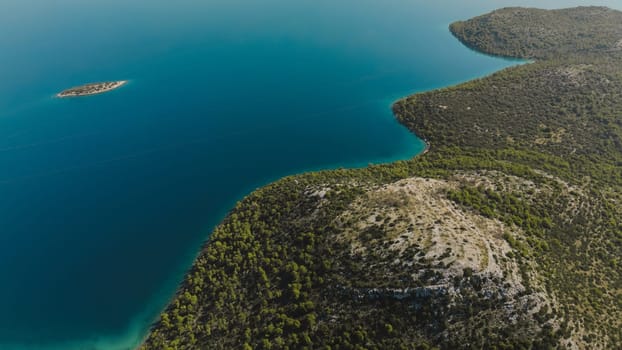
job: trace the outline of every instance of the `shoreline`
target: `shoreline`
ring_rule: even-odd
[[[101,94],[115,90],[127,84],[129,82],[126,80],[119,80],[121,81],[103,82],[95,83],[91,83],[79,86],[64,90],[56,94],[56,98],[65,98],[87,96]]]
[[[367,162],[364,166],[362,162],[360,165],[355,164],[351,166],[332,166],[328,168],[304,170],[296,173],[276,177],[269,180],[261,185],[254,186],[247,192],[239,198],[231,205],[222,219],[210,229],[207,238],[202,239],[199,248],[193,256],[188,267],[181,276],[181,281],[178,283],[172,296],[168,298],[164,306],[149,325],[147,332],[140,340],[135,350],[141,350],[151,334],[151,330],[155,327],[160,320],[161,313],[166,311],[175,300],[182,295],[181,288],[184,278],[190,273],[192,268],[199,257],[205,244],[208,244],[215,229],[229,216],[235,205],[258,190],[282,179],[287,177],[319,172],[337,170],[342,168],[347,169],[363,169],[375,164]],[[406,128],[411,135],[422,141],[424,145],[423,149],[413,155],[398,159],[389,160],[377,164],[391,164],[401,161],[405,161],[426,155],[430,150],[430,144],[428,140],[412,132]],[[391,109],[391,113],[395,120],[400,126],[405,127],[397,118],[397,114]],[[399,99],[393,103],[409,96],[410,95]]]
[[[300,175],[310,173],[335,170],[342,168],[342,166],[338,166],[322,169],[314,169],[304,170],[298,173],[281,176],[269,180],[262,185],[256,186],[236,200],[224,216],[215,226],[210,229],[207,238],[203,239],[199,248],[190,261],[190,265],[181,276],[181,282],[178,283],[172,296],[168,298],[164,306],[156,316],[147,329],[147,333],[141,338],[135,350],[141,350],[151,334],[151,330],[156,326],[160,319],[161,313],[167,310],[169,306],[173,303],[175,299],[182,295],[180,292],[183,280],[191,270],[202,251],[204,245],[208,243],[213,232],[227,217],[233,209],[237,203],[249,196],[256,191],[282,179],[287,177]],[[423,149],[417,153],[402,159],[390,160],[378,164],[390,164],[401,161],[405,161],[426,155],[430,150],[430,142],[425,138],[421,137],[417,134],[411,132],[406,128],[412,136],[422,141],[424,145]],[[390,109],[395,121],[401,126],[406,127],[397,118],[397,114],[393,111],[392,106],[400,100],[406,98],[411,95],[400,98],[393,103]],[[353,165],[344,169],[363,169],[368,167],[372,163],[367,162],[367,165]]]
[[[409,156],[402,160],[409,160],[425,156],[430,152],[431,148],[430,142],[427,138],[422,136],[417,132],[410,129],[399,119],[399,115],[394,108],[399,102],[408,98],[414,96],[432,91],[450,88],[482,78],[516,66],[515,64],[510,66],[503,68],[469,80],[454,83],[437,88],[410,93],[398,98],[391,103],[390,109],[395,121],[415,137],[423,142],[424,148],[416,154]],[[140,340],[139,344],[136,350],[142,350],[151,335],[154,328],[158,325],[162,312],[166,312],[171,304],[179,297],[181,296],[183,279],[189,274],[201,253],[204,246],[210,242],[213,232],[228,216],[235,206],[235,203],[228,211],[228,213],[213,227],[208,235],[199,248],[186,271],[181,277],[181,281],[178,285],[173,294],[167,301],[160,313],[154,319],[149,326],[146,333]],[[236,201],[236,204],[256,191],[275,182],[287,177],[300,175],[304,174],[334,170],[339,168],[328,168],[322,169],[303,171],[299,173],[292,174],[279,177],[253,189]],[[536,60],[530,60],[518,59],[515,57],[489,54],[471,47],[459,40],[463,47],[469,50],[492,57],[503,60],[520,61],[527,61],[523,63],[531,63]],[[363,169],[368,167],[370,163],[367,166],[347,168],[345,169]],[[382,164],[392,164],[401,160],[393,160]],[[448,30],[449,34],[454,38],[458,39],[451,30]]]
[[[390,109],[395,121],[415,137],[423,142],[424,148],[416,154],[409,156],[402,160],[409,160],[425,156],[431,151],[431,142],[425,137],[421,136],[418,132],[411,130],[399,118],[399,114],[394,108],[400,101],[408,99],[410,97],[432,91],[445,89],[455,87],[468,82],[495,74],[499,72],[517,66],[512,65],[470,80],[462,81],[437,88],[429,90],[418,91],[398,98],[391,103]],[[149,326],[146,333],[141,339],[136,350],[142,350],[152,333],[152,331],[157,325],[160,320],[161,313],[166,311],[173,302],[181,295],[183,279],[190,272],[201,253],[205,245],[209,243],[213,232],[227,217],[235,205],[235,203],[222,220],[214,226],[199,248],[186,271],[182,276],[182,282],[179,283],[172,296],[168,300],[161,312],[156,316]],[[310,173],[328,171],[334,170],[339,168],[328,168],[324,169],[310,170],[283,176],[255,188],[238,199],[236,203],[251,195],[254,192],[286,177],[295,176]],[[514,57],[488,54],[474,49],[466,45],[462,45],[467,49],[492,57],[504,60],[523,61]],[[370,163],[368,165],[360,167],[356,166],[346,169],[363,169],[368,167]],[[391,160],[380,164],[392,164],[401,160]]]

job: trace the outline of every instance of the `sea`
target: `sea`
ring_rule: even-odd
[[[493,58],[465,48],[448,32],[448,24],[506,6],[531,6],[554,8],[591,4],[583,1],[515,0],[432,1],[418,0],[259,0],[1,0],[0,9],[0,350],[121,350],[137,347],[170,299],[208,235],[238,201],[253,190],[286,175],[342,167],[351,168],[412,158],[424,150],[424,143],[396,122],[390,104],[409,94],[448,86],[486,75],[524,61]],[[63,100],[54,96],[62,90],[84,83],[127,79],[128,85],[105,94]],[[594,1],[599,4],[622,9],[622,1]]]

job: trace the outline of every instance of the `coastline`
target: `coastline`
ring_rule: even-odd
[[[394,109],[400,102],[417,95],[427,93],[433,91],[447,89],[459,86],[462,84],[477,80],[520,65],[535,62],[535,59],[526,59],[489,53],[468,45],[462,40],[449,28],[449,34],[460,42],[464,48],[473,52],[498,59],[512,61],[516,63],[504,68],[462,81],[449,84],[445,86],[405,94],[403,97],[399,97],[391,103],[391,113],[400,126],[404,128],[415,137],[423,142],[424,148],[418,152],[402,160],[409,160],[422,157],[428,154],[431,149],[431,144],[429,140],[418,132],[408,127],[400,117],[400,113]],[[343,167],[331,168],[304,171],[276,178],[261,186],[255,188],[237,200],[235,205],[231,206],[228,212],[211,231],[198,249],[186,271],[182,276],[180,282],[174,292],[168,299],[161,311],[153,320],[148,328],[146,333],[141,337],[136,350],[143,350],[147,346],[153,330],[157,327],[160,322],[162,313],[166,312],[172,303],[183,295],[183,285],[185,277],[189,275],[195,265],[197,260],[201,255],[205,246],[210,243],[214,231],[226,220],[237,204],[249,197],[259,190],[279,181],[289,177],[335,170]],[[360,167],[356,166],[345,168],[348,169],[364,169],[369,167],[369,165]],[[393,164],[401,160],[393,160],[383,164]]]
[[[316,169],[312,168],[295,173],[276,177],[269,180],[261,185],[253,186],[249,190],[230,205],[225,214],[209,232],[206,238],[202,240],[199,247],[190,260],[189,264],[181,276],[180,280],[171,296],[167,298],[167,300],[152,321],[150,322],[145,334],[139,340],[137,344],[136,350],[142,350],[151,335],[152,330],[157,326],[162,315],[174,301],[183,295],[183,280],[191,272],[197,260],[201,255],[204,246],[210,242],[212,235],[216,229],[230,214],[234,210],[235,206],[256,192],[264,188],[285,178],[340,169],[363,169],[368,168],[370,164],[375,165],[375,163],[365,162],[365,166],[363,163],[350,165],[346,166],[336,165],[325,168]],[[385,161],[377,164],[391,164],[402,161],[406,161],[426,155],[430,150],[431,146],[429,141],[425,138],[410,130],[397,118],[398,114],[393,110],[393,106],[399,101],[407,98],[412,95],[407,95],[394,101],[390,107],[392,116],[397,123],[422,142],[424,147],[414,154]],[[455,85],[447,85],[450,87]]]
[[[617,343],[616,337],[603,338],[617,328],[615,310],[610,319],[603,317],[602,321],[613,324],[609,329],[587,325],[576,330],[560,324],[559,332],[540,332],[553,320],[595,315],[608,307],[597,305],[593,312],[581,310],[581,304],[590,305],[594,295],[566,293],[564,287],[578,281],[572,270],[559,274],[555,264],[584,260],[580,253],[548,254],[550,238],[581,235],[586,228],[600,228],[600,222],[592,219],[593,208],[602,209],[603,217],[617,217],[607,199],[583,197],[579,192],[567,191],[567,196],[561,196],[553,183],[574,183],[580,174],[615,183],[608,171],[594,171],[601,163],[606,170],[610,164],[595,162],[589,154],[575,158],[581,164],[575,169],[561,161],[567,154],[563,146],[550,146],[534,140],[555,140],[554,127],[534,126],[561,117],[563,130],[575,135],[584,131],[586,125],[559,111],[560,106],[572,110],[581,109],[581,96],[590,91],[607,91],[610,87],[596,79],[573,90],[563,90],[566,71],[577,72],[577,61],[555,62],[558,70],[551,74],[544,63],[513,69],[506,68],[484,79],[468,81],[398,99],[392,106],[394,117],[425,144],[423,151],[411,157],[428,154],[431,139],[439,146],[434,155],[423,159],[358,169],[346,169],[285,177],[250,194],[233,209],[208,239],[170,303],[142,341],[140,349],[157,349],[168,344],[198,344],[195,340],[204,337],[201,346],[222,347],[245,341],[248,348],[272,341],[297,346],[299,337],[305,337],[307,344],[330,345],[343,343],[342,333],[359,327],[369,331],[379,347],[390,345],[382,328],[378,331],[376,312],[385,318],[391,332],[396,324],[400,325],[399,334],[417,334],[417,326],[400,324],[412,313],[386,307],[378,309],[377,298],[384,297],[401,300],[412,297],[405,290],[427,284],[433,304],[439,280],[449,288],[473,289],[473,304],[482,305],[476,310],[467,312],[464,320],[455,321],[455,315],[465,314],[461,307],[425,315],[424,328],[433,318],[447,324],[444,329],[458,329],[453,335],[440,340],[442,333],[400,338],[406,345],[423,338],[425,344],[451,348],[459,347],[467,340],[484,344],[492,333],[499,344],[519,342],[529,333],[532,345],[561,344],[570,334],[569,345],[590,343],[583,335],[589,331],[611,344]],[[483,286],[457,283],[470,280],[475,269],[469,268],[447,280],[411,279],[412,264],[407,264],[406,289],[386,288],[390,283],[402,286],[393,279],[382,280],[384,276],[399,276],[392,267],[382,271],[382,265],[393,266],[412,255],[390,255],[381,250],[395,244],[395,234],[412,233],[410,226],[387,232],[383,225],[391,222],[391,217],[377,208],[407,206],[408,193],[386,192],[392,186],[405,187],[403,180],[416,178],[449,183],[448,191],[438,191],[422,197],[422,204],[442,192],[446,194],[441,211],[433,212],[434,225],[417,222],[423,232],[429,232],[442,223],[456,205],[462,206],[457,216],[475,215],[472,225],[457,220],[450,225],[461,232],[469,227],[481,233],[481,220],[497,219],[501,229],[493,228],[511,260],[515,251],[527,260],[514,261],[508,271],[501,268],[503,278],[493,279],[487,289],[505,291],[509,285],[505,275],[518,276],[518,268],[533,268],[534,276],[520,274],[512,289],[530,297],[529,301],[516,303],[516,309],[507,309],[503,297],[495,306],[493,295],[479,294]],[[249,309],[261,302],[260,313],[284,315],[300,322],[301,308],[315,323],[317,315],[328,315],[345,320],[339,327],[323,319],[323,330],[289,329],[291,340],[282,340],[280,332],[266,332],[267,327],[274,327],[273,319],[257,319],[257,324],[240,320],[227,323],[239,313],[239,308]],[[272,293],[289,293],[282,283],[299,280],[298,267],[294,278],[283,277],[288,261],[305,266],[328,266],[307,277],[303,293],[301,284],[287,284],[292,291],[285,300],[264,298]],[[344,245],[330,243],[340,236],[352,250],[382,246],[365,266],[364,256],[350,269],[351,254],[339,255],[333,269],[323,259],[324,254],[344,250]],[[484,313],[492,315],[495,332],[476,334],[468,328]],[[586,60],[597,67],[593,73],[608,76],[613,58]],[[539,311],[530,312],[532,296],[539,304],[551,307],[546,319],[534,315]],[[589,138],[598,140],[614,117],[595,124]],[[557,311],[560,298],[577,303],[576,310]],[[226,256],[246,256],[259,258],[243,266],[238,275],[239,262]],[[617,154],[614,146],[594,147],[615,162]],[[230,290],[255,285],[259,291],[241,292],[241,297],[230,297]],[[281,250],[296,232],[305,244]],[[544,278],[554,279],[559,287],[538,291]],[[487,276],[490,261],[486,257],[485,264],[478,263],[477,276]],[[537,55],[526,55],[528,62],[546,60],[547,53],[545,49]],[[608,270],[602,283],[616,282],[616,270]],[[355,286],[349,304],[342,293],[347,285]],[[579,211],[570,203],[581,200],[592,204]],[[336,293],[324,293],[326,280],[339,281],[337,285],[328,284]],[[591,147],[582,140],[569,139],[570,146]],[[204,328],[196,327],[192,321],[203,316],[206,320]],[[260,258],[276,250],[279,255],[277,261]],[[575,244],[575,236],[567,241],[552,241],[562,246]],[[433,264],[427,262],[420,271],[433,266],[449,268],[445,263]],[[596,110],[606,112],[616,106],[614,101]],[[436,298],[440,310],[452,299]],[[504,323],[510,317],[519,317],[522,326],[516,327],[517,322]],[[614,220],[603,232],[614,232],[617,224]],[[591,286],[598,277],[587,276],[584,283]],[[547,96],[534,105],[533,90],[540,96]],[[537,193],[538,197],[524,199],[520,193]],[[177,327],[171,327],[170,316],[179,318]],[[519,227],[518,231],[508,234],[503,227]],[[257,232],[239,230],[244,227],[260,227]],[[197,300],[202,300],[203,309],[194,312]],[[529,246],[520,246],[516,240],[530,240]],[[203,274],[210,277],[209,285],[199,278]],[[211,332],[225,331],[225,324],[230,330],[214,337]],[[608,191],[613,188],[594,186],[594,190]],[[595,262],[583,269],[602,268]],[[370,218],[368,226],[358,226],[365,218]],[[522,16],[510,17],[521,26]],[[521,52],[520,42],[509,47]],[[339,185],[333,197],[325,195]],[[370,303],[361,302],[371,292]],[[405,208],[410,212],[420,210],[413,206]],[[305,258],[281,260],[281,256]],[[573,227],[575,217],[584,219]],[[361,342],[372,344],[363,334]],[[583,9],[570,9],[568,16]],[[571,27],[566,35],[571,37],[575,29]],[[525,122],[512,112],[519,111]],[[492,125],[485,131],[480,124]],[[494,234],[484,234],[485,241]],[[560,92],[551,98],[550,91]],[[494,184],[487,188],[481,182]],[[232,239],[240,244],[229,245]]]
[[[234,209],[237,204],[249,197],[259,190],[283,179],[289,177],[335,170],[343,167],[338,167],[334,168],[330,168],[305,171],[298,173],[287,175],[274,179],[263,185],[255,188],[237,200],[228,212],[211,231],[201,245],[191,261],[190,265],[182,276],[182,280],[178,285],[174,292],[168,299],[161,311],[153,320],[150,324],[147,331],[140,340],[136,349],[143,350],[152,335],[152,331],[157,327],[161,319],[161,315],[166,312],[174,301],[183,295],[183,280],[192,270],[197,260],[201,255],[205,245],[209,244],[214,230],[223,223]],[[400,118],[400,113],[394,109],[400,102],[417,95],[427,93],[431,91],[446,89],[455,87],[465,83],[489,76],[524,63],[530,63],[535,60],[530,61],[509,56],[489,54],[466,45],[460,41],[466,49],[488,56],[504,60],[516,61],[517,64],[494,71],[472,79],[455,83],[440,87],[408,94],[396,99],[391,105],[390,109],[395,121],[424,144],[423,149],[416,153],[402,160],[409,160],[422,157],[428,154],[431,149],[431,144],[429,140],[418,132],[410,129]],[[348,169],[363,169],[368,168],[370,163],[368,165],[360,167],[356,166],[345,168]],[[393,164],[401,160],[393,160],[383,164]],[[450,30],[451,36],[456,37]]]

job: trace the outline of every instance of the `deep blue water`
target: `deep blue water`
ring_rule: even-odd
[[[499,70],[516,62],[484,56],[462,47],[448,32],[447,24],[507,5],[559,7],[584,3],[579,1],[521,1],[479,0],[466,2],[398,0],[291,1],[209,0],[161,1],[3,0],[0,6],[0,284],[0,349],[122,349],[135,347],[172,294],[205,238],[233,204],[253,189],[287,174],[337,167],[352,167],[412,157],[421,151],[424,144],[396,122],[390,111],[391,101],[413,92],[445,86]],[[56,99],[53,94],[68,87],[94,81],[130,79],[129,85],[107,94],[77,99]],[[603,3],[622,9],[620,0]]]

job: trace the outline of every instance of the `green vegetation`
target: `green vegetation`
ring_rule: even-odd
[[[578,7],[569,9],[555,10],[549,10],[518,8],[506,8],[465,21],[461,21],[451,24],[450,29],[455,36],[468,46],[480,51],[500,56],[540,59],[547,59],[560,57],[577,56],[588,54],[600,54],[622,50],[622,28],[620,24],[622,17],[620,12],[604,7]]]
[[[109,82],[90,83],[85,85],[71,88],[63,91],[57,94],[57,97],[63,98],[70,97],[75,97],[92,95],[99,94],[111,91],[125,85],[128,81],[113,81]]]
[[[519,66],[461,85],[411,96],[396,103],[393,110],[401,123],[430,142],[431,152],[411,160],[353,170],[341,169],[288,177],[258,190],[241,201],[210,237],[177,293],[152,330],[141,349],[433,349],[560,349],[573,347],[614,349],[622,347],[622,116],[622,53],[618,52],[622,35],[622,13],[602,8],[583,8],[555,11],[510,8],[451,25],[452,32],[467,45],[491,54],[540,59],[534,63]],[[423,210],[416,193],[423,193],[430,210]]]

